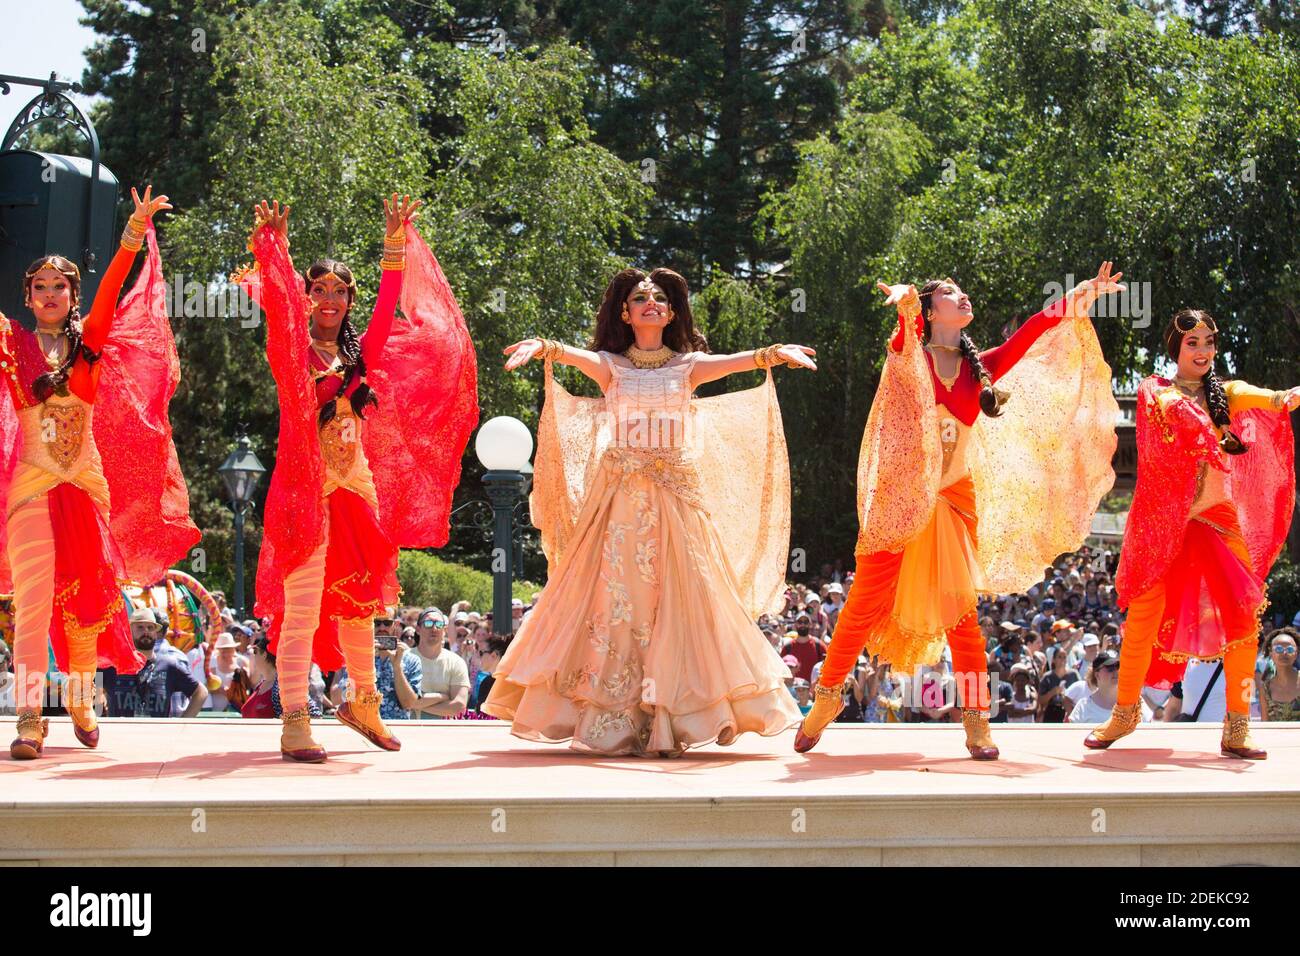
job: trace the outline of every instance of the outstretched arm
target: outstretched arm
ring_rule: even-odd
[[[91,310],[83,323],[83,344],[93,352],[101,352],[111,330],[122,286],[132,266],[135,256],[143,246],[148,224],[156,212],[172,208],[166,195],[152,197],[152,185],[148,185],[143,200],[133,186],[131,192],[135,209],[124,230],[119,248],[99,284]]]
[[[530,338],[506,347],[502,352],[510,357],[505,364],[505,370],[511,371],[522,366],[534,358],[549,359],[559,364],[571,365],[596,382],[603,392],[609,387],[612,374],[598,353],[546,339]]]
[[[811,357],[816,355],[815,350],[806,346],[779,344],[762,349],[752,350],[726,355],[701,354],[696,357],[691,374],[691,389],[705,383],[719,379],[731,374],[783,364],[793,368],[801,367],[816,371],[816,366]]]
[[[1084,318],[1099,295],[1124,290],[1125,286],[1119,283],[1122,273],[1111,274],[1112,263],[1108,260],[1102,264],[1096,277],[1082,282],[1044,309],[1027,320],[1002,344],[981,353],[981,359],[994,382],[1011,370],[1039,337],[1065,317]]]
[[[1223,383],[1224,390],[1228,398],[1230,413],[1251,409],[1269,409],[1277,411],[1292,411],[1300,404],[1300,387],[1284,391],[1278,391],[1259,388],[1239,380],[1231,380]]]

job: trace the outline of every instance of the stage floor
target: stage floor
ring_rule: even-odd
[[[1258,725],[1255,738],[1271,753],[1267,761],[1245,762],[1218,755],[1219,725],[1149,725],[1104,753],[1082,748],[1086,727],[997,725],[1001,761],[982,763],[966,759],[960,725],[834,726],[809,756],[792,753],[793,732],[772,739],[746,735],[729,748],[710,746],[673,760],[594,757],[516,739],[498,722],[396,723],[403,750],[383,753],[334,721],[317,722],[318,738],[331,753],[325,765],[290,764],[278,756],[279,722],[224,720],[104,720],[101,748],[91,752],[76,745],[67,719],[54,718],[45,756],[29,763],[0,759],[0,863],[173,863],[320,864],[597,863],[985,864],[989,863],[1300,864],[1300,724]],[[15,721],[0,717],[0,742],[12,739]]]

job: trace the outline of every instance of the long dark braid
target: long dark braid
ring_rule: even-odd
[[[979,402],[981,410],[990,417],[1002,416],[1004,403],[1009,396],[993,387],[992,380],[981,359],[977,348],[968,334],[963,330],[960,335],[959,348],[962,356],[966,359],[971,376],[979,388]],[[931,330],[929,315],[931,308],[932,293],[943,284],[956,284],[951,278],[927,281],[918,293],[921,302],[923,319],[923,341],[929,342]]]
[[[80,311],[80,274],[74,263],[61,256],[48,256],[33,263],[25,273],[24,288],[27,305],[31,306],[31,286],[35,276],[42,268],[51,268],[63,275],[68,281],[71,289],[71,305],[63,326],[69,341],[68,353],[57,368],[46,372],[37,377],[32,385],[33,393],[38,401],[44,402],[52,395],[65,388],[76,360],[80,356],[92,365],[99,360],[100,354],[83,345],[83,321]]]
[[[378,406],[377,398],[366,381],[366,368],[360,345],[360,337],[351,319],[351,312],[355,299],[355,283],[350,270],[340,261],[329,259],[316,261],[307,271],[306,284],[308,291],[314,281],[331,272],[343,281],[349,284],[348,307],[340,326],[337,340],[339,356],[345,367],[344,374],[339,394],[347,399],[355,415],[363,419],[366,406]],[[318,412],[318,426],[323,428],[335,416],[335,404],[328,401]],[[360,381],[353,395],[347,395],[347,389],[359,375]]]
[[[1212,422],[1224,432],[1219,444],[1224,452],[1235,455],[1244,453],[1250,449],[1231,428],[1231,414],[1227,395],[1212,365],[1201,378],[1205,394],[1207,409]],[[1213,317],[1203,310],[1183,309],[1174,315],[1165,333],[1165,342],[1168,356],[1177,364],[1184,337],[1194,331],[1197,325],[1203,325],[1217,337],[1218,329]]]

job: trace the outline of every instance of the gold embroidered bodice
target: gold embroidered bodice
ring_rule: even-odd
[[[1205,461],[1198,466],[1197,493],[1189,515],[1194,516],[1226,501],[1232,501],[1232,481],[1231,472],[1212,467]],[[1222,383],[1231,415],[1248,408],[1280,409],[1280,392],[1257,388],[1239,380],[1230,380]],[[1181,396],[1195,401],[1208,415],[1209,411],[1203,387],[1175,380],[1175,384],[1167,386],[1158,393],[1159,400],[1165,405]],[[1222,437],[1223,429],[1215,426],[1215,433]],[[1249,445],[1252,436],[1242,436]]]
[[[675,359],[672,364],[656,369],[639,369],[610,362],[614,369],[604,395],[612,440],[604,461],[617,470],[625,481],[633,475],[641,475],[685,501],[698,506],[702,505],[700,475],[691,446],[693,419],[690,377],[694,361]]]
[[[356,492],[377,507],[377,496],[362,441],[364,420],[356,416],[349,400],[341,396],[335,399],[335,415],[319,432],[325,475],[323,493],[327,495],[337,488],[343,487]]]
[[[937,421],[942,452],[942,469],[939,488],[945,488],[968,473],[967,454],[972,429],[954,415],[940,402],[937,406]]]
[[[102,461],[93,436],[93,406],[75,394],[64,395],[53,395],[45,402],[18,409],[17,414],[21,433],[19,458],[9,490],[8,509],[9,514],[27,501],[63,482],[70,482],[84,489],[107,515],[110,499]]]

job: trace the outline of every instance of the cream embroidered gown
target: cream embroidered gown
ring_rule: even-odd
[[[575,398],[556,383],[546,363],[547,402],[539,426],[539,443],[531,506],[550,564],[549,582],[503,657],[484,711],[513,723],[512,732],[523,738],[551,742],[570,740],[573,749],[609,754],[671,753],[716,740],[725,744],[747,730],[774,736],[798,722],[801,714],[784,683],[790,673],[754,622],[759,613],[779,605],[789,533],[788,460],[770,371],[762,386],[713,398],[691,399],[690,373],[698,353],[682,354],[660,369],[634,369],[624,358],[601,352],[612,376],[603,400]]]

